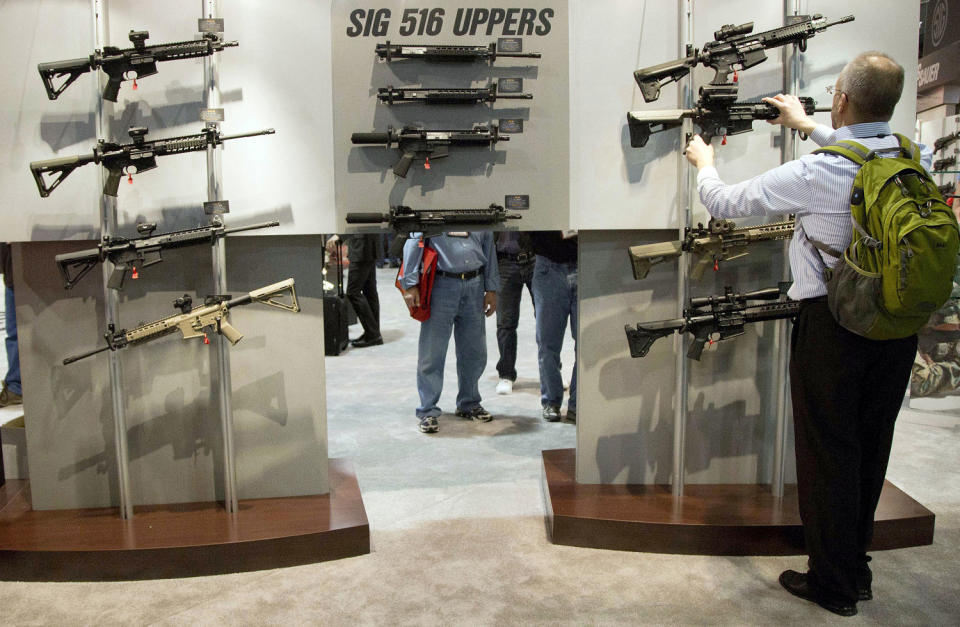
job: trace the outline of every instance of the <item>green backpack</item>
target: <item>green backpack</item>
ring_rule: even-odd
[[[919,147],[901,134],[897,134],[901,146],[872,151],[857,142],[846,140],[815,151],[843,156],[860,166],[852,187],[850,202],[853,226],[852,242],[842,254],[820,242],[810,241],[817,249],[841,260],[833,269],[825,268],[829,308],[839,324],[853,333],[875,340],[902,338],[916,333],[951,295],[960,239],[960,228],[951,209],[944,201],[931,177],[921,165]],[[900,155],[880,158],[877,153],[898,151]]]

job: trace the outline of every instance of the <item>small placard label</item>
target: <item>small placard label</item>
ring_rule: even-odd
[[[505,195],[504,208],[511,210],[525,210],[530,208],[530,195]]]
[[[523,119],[499,119],[499,132],[502,134],[519,134],[523,133]]]
[[[498,38],[497,48],[498,52],[505,53],[522,53],[522,38]]]
[[[198,20],[198,31],[202,33],[224,33],[224,18],[202,18]]]
[[[504,94],[523,93],[523,78],[500,78],[497,83],[497,92]]]
[[[208,122],[223,122],[225,119],[224,108],[214,108],[212,109],[201,109],[200,116],[201,121]]]
[[[222,215],[230,212],[229,205],[229,201],[225,200],[218,201],[208,201],[203,204],[205,214],[210,215]]]

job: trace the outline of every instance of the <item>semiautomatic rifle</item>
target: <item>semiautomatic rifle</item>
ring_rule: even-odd
[[[195,135],[191,135],[146,141],[147,127],[131,127],[128,132],[133,142],[122,144],[100,140],[90,154],[58,158],[30,163],[30,168],[36,182],[41,197],[48,197],[70,173],[77,168],[90,163],[101,164],[109,173],[103,188],[103,195],[117,196],[120,180],[124,174],[132,184],[132,175],[156,168],[156,157],[201,151],[211,145],[215,146],[230,140],[276,133],[273,128],[234,135],[222,135],[215,128],[206,128]]]
[[[934,161],[932,170],[930,171],[935,173],[937,172],[946,171],[950,167],[956,165],[956,156],[952,156]]]
[[[39,64],[38,69],[49,99],[54,101],[70,85],[83,74],[100,68],[107,74],[108,80],[103,92],[103,99],[116,103],[121,81],[133,79],[136,90],[136,79],[158,74],[157,62],[206,57],[230,47],[238,46],[238,41],[225,42],[218,34],[205,33],[202,39],[154,45],[145,45],[150,32],[130,30],[129,36],[134,48],[121,49],[111,46],[106,46],[88,57]],[[59,86],[55,85],[54,80],[67,77]]]
[[[541,58],[541,53],[504,52],[498,51],[496,41],[486,46],[480,45],[432,45],[391,44],[388,39],[385,44],[376,44],[375,52],[379,59],[389,62],[396,59],[422,59],[427,61],[450,62],[469,62],[482,61],[492,63],[499,57],[524,58]]]
[[[943,149],[948,147],[960,139],[960,131],[956,131],[952,133],[935,140],[934,145],[934,153],[936,153]]]
[[[495,123],[489,126],[479,124],[468,130],[427,130],[419,127],[407,126],[397,130],[389,126],[387,132],[361,133],[352,133],[351,142],[356,145],[375,144],[382,144],[389,149],[395,145],[403,154],[393,167],[393,172],[398,176],[405,178],[414,159],[423,159],[425,169],[430,169],[430,160],[449,156],[449,146],[484,146],[491,147],[499,141],[509,141],[509,136],[500,136],[498,127]]]
[[[179,331],[185,339],[205,337],[207,328],[222,335],[235,346],[244,336],[227,321],[229,310],[235,307],[257,302],[295,313],[300,312],[293,277],[285,280],[253,291],[243,296],[232,298],[228,295],[207,297],[202,307],[194,309],[192,298],[186,294],[174,301],[174,307],[181,312],[150,323],[141,325],[129,331],[122,329],[117,331],[112,323],[104,335],[108,346],[63,359],[63,364],[67,365],[107,350],[113,351],[133,345],[145,343]],[[277,300],[274,296],[281,297],[289,292],[289,301]]]
[[[657,101],[662,86],[686,76],[697,65],[707,66],[715,70],[715,76],[705,90],[710,91],[716,89],[725,90],[736,83],[736,72],[756,66],[767,58],[765,50],[793,43],[798,44],[801,52],[805,51],[808,39],[832,26],[853,21],[855,16],[849,15],[833,22],[818,14],[793,24],[753,34],[753,22],[737,25],[725,25],[714,33],[714,41],[709,42],[701,49],[688,50],[687,57],[635,71],[634,77],[646,102]],[[734,74],[732,83],[730,74]]]
[[[779,110],[772,105],[762,102],[735,102],[714,93],[701,91],[701,96],[696,106],[691,109],[636,111],[628,112],[628,125],[630,133],[631,147],[642,147],[647,144],[650,135],[681,126],[684,118],[691,118],[701,130],[700,135],[707,144],[716,136],[734,135],[751,131],[754,121],[776,119],[780,114]],[[815,99],[801,96],[800,100],[807,114],[811,115],[816,111],[829,111],[829,109],[817,109]]]
[[[130,238],[105,236],[97,248],[57,255],[55,259],[65,283],[65,289],[71,289],[99,263],[109,259],[114,268],[107,285],[110,289],[121,290],[128,272],[132,272],[133,278],[137,278],[138,268],[142,269],[163,261],[162,253],[163,249],[174,249],[208,242],[212,244],[219,238],[234,233],[277,226],[279,222],[275,221],[226,229],[216,218],[213,223],[201,227],[153,235],[157,227],[157,223],[142,223],[137,225],[137,230],[143,237]]]
[[[349,224],[377,224],[386,223],[397,233],[421,232],[427,238],[453,230],[491,230],[503,225],[507,220],[522,219],[519,214],[506,212],[503,206],[492,204],[487,208],[465,209],[435,209],[415,210],[406,206],[391,206],[389,213],[348,213],[345,220]]]
[[[452,104],[469,104],[492,103],[499,99],[532,99],[534,95],[527,93],[497,93],[497,83],[493,82],[488,87],[478,88],[420,88],[406,87],[396,88],[392,86],[378,89],[378,98],[381,103],[389,105],[405,102],[423,102],[427,104],[447,105]]]
[[[652,266],[680,256],[682,252],[688,252],[697,256],[697,262],[691,271],[690,278],[699,279],[707,268],[718,269],[719,262],[738,258],[748,254],[746,247],[754,242],[790,239],[793,235],[795,224],[794,220],[738,228],[733,221],[711,219],[705,228],[701,222],[696,228],[686,227],[683,240],[633,246],[628,249],[634,278],[638,280],[646,277]]]
[[[726,287],[724,295],[689,299],[682,318],[625,326],[631,358],[643,358],[657,339],[677,333],[692,333],[694,338],[687,352],[687,358],[699,360],[707,341],[719,341],[742,335],[746,324],[794,317],[799,313],[800,301],[782,300],[791,284],[785,281],[776,287],[740,294],[733,293],[730,287]],[[779,301],[771,303],[751,304],[755,301]]]

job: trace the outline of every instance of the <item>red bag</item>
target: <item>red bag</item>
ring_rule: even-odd
[[[421,238],[418,244],[423,250],[419,285],[420,305],[409,309],[411,317],[422,322],[430,318],[430,304],[432,289],[436,274],[438,255],[435,249],[427,245],[426,239]],[[404,267],[401,263],[395,283],[402,295],[404,291],[400,280],[404,272]]]

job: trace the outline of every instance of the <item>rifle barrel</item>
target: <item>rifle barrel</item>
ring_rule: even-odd
[[[244,133],[231,135],[220,135],[220,141],[225,141],[235,139],[251,137],[264,135],[275,134],[275,129],[271,128],[266,129]]]

